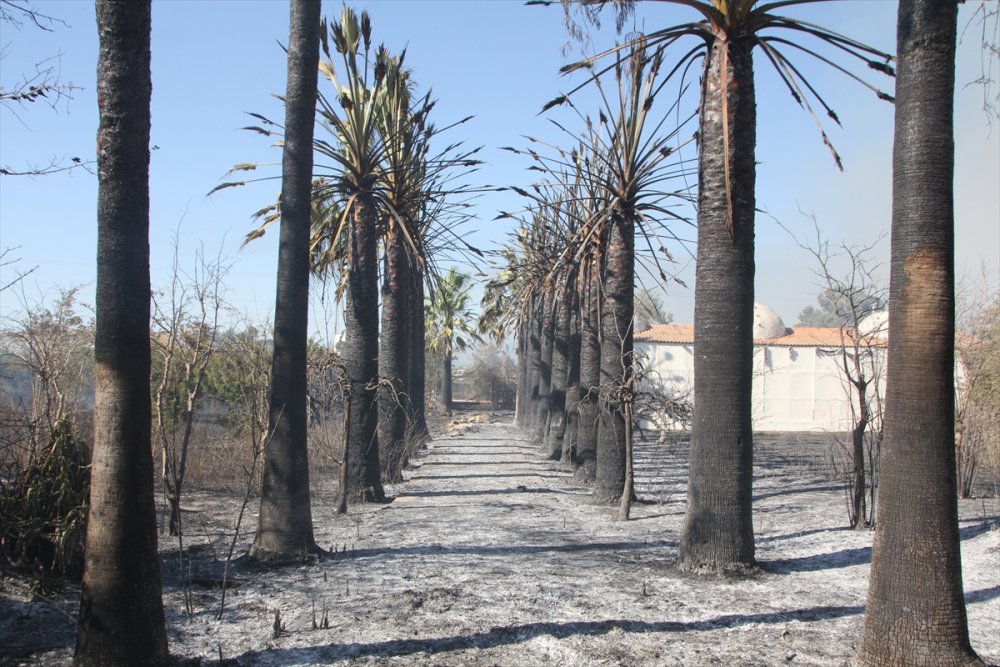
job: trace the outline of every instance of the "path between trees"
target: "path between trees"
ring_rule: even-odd
[[[335,513],[335,491],[319,480],[312,504],[318,542],[338,555],[301,566],[267,570],[235,566],[236,587],[228,592],[223,620],[217,620],[219,590],[194,586],[194,615],[188,620],[176,571],[176,546],[161,537],[170,652],[217,664],[270,665],[359,664],[482,665],[842,665],[855,653],[865,600],[872,533],[845,530],[844,493],[822,467],[823,455],[807,442],[758,445],[755,481],[758,556],[768,571],[751,579],[718,580],[679,575],[671,569],[684,512],[686,451],[683,445],[644,443],[637,449],[638,493],[647,502],[634,507],[632,522],[614,522],[615,508],[589,504],[587,492],[559,465],[545,460],[524,434],[509,423],[488,423],[460,437],[438,437],[414,461],[389,505],[354,505],[346,517]],[[996,500],[963,502],[963,560],[973,646],[988,660],[1000,663],[1000,532],[988,528],[998,520]],[[219,572],[226,530],[188,536],[194,573]],[[191,498],[193,514],[207,524],[220,498]],[[233,499],[217,515],[231,537]],[[275,611],[282,631],[275,636]]]

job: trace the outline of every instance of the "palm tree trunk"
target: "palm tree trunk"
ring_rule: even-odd
[[[561,460],[566,424],[566,401],[568,380],[570,320],[570,297],[573,286],[567,283],[556,295],[554,326],[551,380],[549,399],[549,423],[545,436],[545,444],[549,460]]]
[[[406,433],[407,415],[409,411],[408,388],[406,384],[410,338],[407,325],[409,321],[407,297],[410,290],[407,281],[412,278],[407,268],[409,261],[404,238],[398,229],[391,229],[385,239],[385,266],[382,294],[382,311],[381,344],[379,352],[379,373],[384,383],[379,390],[379,439],[382,462],[381,466],[387,480],[394,483],[402,481],[402,470],[406,463]]]
[[[452,415],[452,404],[453,400],[452,391],[452,355],[450,350],[445,350],[443,355],[442,378],[442,400],[445,410],[448,415]]]
[[[876,529],[865,618],[857,661],[861,665],[953,666],[983,664],[970,647],[963,590],[957,505],[954,439],[954,319],[953,106],[957,4],[935,0],[900,0],[898,18],[898,63],[893,176],[893,211],[891,237],[888,377]]]
[[[529,357],[528,404],[526,405],[525,428],[532,429],[536,422],[540,398],[541,372],[542,329],[541,304],[536,302],[531,309],[528,327],[529,335],[528,345],[529,351]]]
[[[413,422],[411,427],[413,435],[420,443],[425,442],[429,436],[425,413],[426,397],[425,373],[426,369],[426,355],[423,272],[418,266],[412,266],[411,271],[411,292],[408,299],[409,318],[408,383]]]
[[[565,403],[565,428],[561,461],[567,464],[573,464],[576,459],[576,451],[575,444],[580,422],[579,411],[579,404],[581,397],[580,366],[581,341],[580,326],[580,308],[578,286],[574,280],[574,285],[570,293],[570,309],[571,313],[569,326],[568,349],[567,387]]]
[[[378,343],[379,338],[376,217],[372,202],[358,198],[355,204],[349,238],[349,271],[345,296],[345,335],[344,360],[351,388],[349,399],[350,403],[348,479],[348,494],[351,501],[380,502],[386,499],[380,476],[379,447],[377,432],[378,419],[375,386],[378,379],[379,357]]]
[[[85,559],[74,659],[74,665],[137,664],[166,665],[168,660],[158,554],[151,445],[149,221],[149,151],[151,87],[150,58],[151,3],[97,1],[96,10],[100,44],[98,67],[99,119],[98,144],[98,242],[96,299],[94,436]]]
[[[581,313],[580,378],[579,424],[575,441],[575,478],[584,482],[592,482],[596,475],[597,430],[598,426],[598,403],[600,379],[601,348],[600,333],[600,311],[599,262],[591,259],[587,278],[584,282],[583,293],[584,304]]]
[[[515,406],[515,424],[520,428],[525,428],[526,405],[529,399],[530,389],[530,373],[528,363],[528,341],[525,333],[527,328],[522,321],[519,330],[517,346],[518,375],[518,385]]]
[[[258,561],[279,561],[300,559],[317,548],[314,540],[310,500],[307,442],[307,345],[308,331],[309,251],[311,223],[312,145],[317,89],[320,18],[320,2],[313,0],[302,0],[291,3],[285,131],[282,172],[281,215],[271,383],[269,403],[269,441],[266,449],[258,530],[249,554]]]
[[[679,551],[681,569],[719,571],[750,567],[755,563],[752,515],[752,423],[751,418],[755,181],[755,99],[751,51],[753,43],[746,39],[728,42],[718,38],[706,58],[700,114],[698,242],[695,295],[694,400],[686,516]],[[728,175],[725,160],[727,143],[729,158]]]
[[[611,222],[602,288],[604,293],[601,324],[600,396],[594,498],[598,502],[619,501],[625,484],[627,463],[625,414],[619,391],[620,387],[627,385],[630,377],[633,351],[634,229],[631,220],[624,220],[616,216]]]
[[[552,385],[552,362],[554,342],[554,296],[550,287],[543,294],[541,304],[542,313],[541,317],[538,398],[537,408],[534,425],[534,443],[540,445],[544,444],[544,436],[549,423],[550,411],[550,397]]]
[[[626,465],[625,470],[623,491],[619,500],[619,508],[618,521],[629,521],[634,491],[633,439],[633,405],[630,398],[623,406],[625,419],[624,423],[625,429],[625,442],[626,454],[625,459]]]

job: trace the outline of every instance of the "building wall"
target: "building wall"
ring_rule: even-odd
[[[853,394],[848,391],[839,349],[814,346],[782,346],[757,344],[754,351],[753,406],[754,430],[765,432],[824,432],[849,430],[854,422],[851,402]],[[691,399],[693,384],[693,353],[692,344],[637,342],[636,351],[646,356],[649,376],[679,394],[687,393]],[[881,378],[874,384],[880,392],[884,389],[884,373],[880,373],[868,363],[868,375]],[[882,366],[883,349],[876,352],[875,366]]]

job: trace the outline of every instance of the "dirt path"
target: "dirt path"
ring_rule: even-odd
[[[614,522],[615,509],[587,503],[587,491],[574,483],[570,473],[545,460],[513,425],[494,422],[458,438],[437,438],[414,462],[391,504],[354,506],[346,517],[335,514],[333,491],[319,482],[313,505],[317,542],[338,554],[310,564],[267,571],[237,565],[223,620],[217,620],[219,589],[194,587],[194,614],[187,618],[171,545],[162,545],[169,641],[173,653],[218,664],[299,666],[338,663],[382,665],[843,665],[853,654],[860,631],[870,558],[871,533],[844,530],[844,493],[815,462],[823,458],[798,446],[780,448],[760,443],[755,470],[755,521],[758,555],[768,572],[750,579],[717,580],[678,576],[671,568],[684,510],[686,453],[681,445],[644,444],[636,451],[640,496],[650,502],[634,506],[632,522]],[[988,659],[1000,663],[1000,531],[988,530],[997,520],[996,500],[963,502],[963,562],[973,645]],[[190,537],[193,571],[209,580],[217,576],[234,515],[235,500],[206,495],[191,498],[192,519],[186,525],[202,527]],[[34,657],[39,664],[64,664],[72,647],[64,642],[60,649]],[[275,612],[284,630],[274,637]]]

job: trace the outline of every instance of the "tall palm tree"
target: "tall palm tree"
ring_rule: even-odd
[[[377,259],[379,210],[389,210],[380,178],[385,145],[378,133],[378,104],[390,59],[383,46],[372,52],[370,19],[365,11],[359,16],[345,4],[338,21],[331,26],[330,34],[339,58],[340,79],[334,65],[326,33],[320,36],[325,59],[320,62],[320,70],[333,86],[336,101],[332,103],[321,92],[318,108],[321,123],[331,136],[331,140],[319,139],[314,142],[318,152],[333,162],[328,180],[330,193],[340,204],[341,215],[326,232],[332,240],[329,245],[336,248],[339,242],[344,252],[342,272],[345,276],[344,303],[345,336],[343,357],[349,382],[347,438],[347,495],[354,500],[379,502],[386,499],[380,472],[376,392],[379,376],[379,351],[378,274]]]
[[[278,270],[274,322],[274,337],[269,405],[269,443],[266,447],[258,530],[249,554],[254,559],[267,562],[300,559],[317,549],[313,533],[309,484],[307,437],[307,371],[308,307],[312,205],[313,130],[315,118],[321,21],[319,0],[297,0],[290,5],[287,86],[285,100],[285,130],[283,149]]]
[[[407,384],[412,412],[412,430],[414,437],[422,443],[428,439],[429,431],[426,420],[426,329],[424,302],[425,266],[412,266],[409,295],[407,297],[409,327],[408,364]]]
[[[534,425],[535,429],[534,438],[535,443],[541,445],[549,425],[552,406],[551,396],[552,390],[552,366],[555,338],[554,323],[556,304],[555,294],[556,286],[555,281],[548,281],[540,288],[539,307],[540,312],[538,325],[539,332],[538,391]],[[548,224],[547,218],[543,218],[539,224]]]
[[[407,422],[413,422],[409,388],[410,316],[409,299],[412,295],[411,281],[422,272],[423,255],[417,223],[423,192],[427,148],[423,119],[429,110],[429,101],[414,109],[409,72],[402,67],[401,59],[392,59],[389,64],[377,114],[379,130],[384,145],[386,193],[392,206],[384,220],[383,247],[382,315],[380,336],[379,367],[381,382],[379,393],[379,438],[383,472],[390,482],[402,481],[402,469],[406,462],[405,445]]]
[[[659,48],[648,49],[644,41],[639,40],[626,51],[615,55],[614,71],[616,88],[612,93],[605,93],[600,78],[594,73],[593,81],[603,100],[597,123],[587,122],[590,132],[587,144],[598,147],[592,159],[598,162],[588,173],[605,204],[580,231],[587,239],[601,231],[603,243],[599,285],[601,300],[600,325],[600,395],[594,496],[601,501],[616,501],[622,495],[626,474],[626,407],[633,363],[635,244],[636,229],[648,236],[654,235],[652,226],[680,217],[669,209],[668,199],[685,198],[686,192],[662,192],[663,183],[678,173],[666,170],[675,166],[672,160],[679,128],[664,133],[665,120],[670,112],[658,117],[654,111],[654,102],[669,77],[662,77],[663,53]],[[554,103],[567,103],[566,98],[559,98]],[[589,252],[589,248],[582,247],[578,252]]]
[[[408,298],[410,311],[409,385],[413,438],[422,443],[429,436],[425,414],[426,390],[426,342],[425,295],[427,289],[433,293],[433,280],[440,271],[436,266],[437,257],[457,252],[476,262],[472,255],[482,256],[482,252],[465,241],[459,233],[461,226],[470,219],[467,210],[471,205],[462,199],[465,194],[473,192],[474,188],[457,180],[462,176],[472,174],[481,162],[474,158],[481,148],[465,149],[460,142],[447,145],[444,149],[432,154],[426,153],[426,147],[442,132],[471,120],[471,115],[442,128],[427,124],[427,115],[436,102],[428,94],[419,102],[413,118],[421,132],[426,158],[420,161],[421,191],[413,205],[417,243],[423,262],[409,263],[411,292]]]
[[[628,42],[667,47],[690,35],[697,44],[680,57],[670,73],[684,72],[695,58],[702,58],[701,95],[699,106],[698,250],[695,293],[694,413],[692,423],[687,510],[679,550],[679,566],[683,569],[716,571],[752,567],[755,563],[752,518],[752,437],[751,414],[755,186],[756,106],[753,65],[753,50],[760,50],[795,100],[815,118],[812,105],[820,105],[836,123],[837,116],[783,51],[790,47],[831,65],[875,91],[878,96],[891,100],[834,60],[771,31],[784,30],[800,37],[811,37],[833,47],[841,57],[862,62],[879,71],[890,73],[889,55],[818,26],[773,13],[777,10],[813,0],[780,0],[772,3],[753,0],[662,0],[694,10],[701,20],[659,29]],[[594,66],[596,61],[625,47],[619,47],[567,67],[565,71]],[[636,4],[629,0],[614,3],[619,10],[619,25]],[[818,121],[819,131],[839,167],[841,161]],[[614,66],[595,72],[595,77]]]
[[[452,406],[452,363],[454,351],[466,349],[473,340],[478,340],[478,334],[471,324],[473,316],[469,309],[471,285],[468,276],[451,267],[445,274],[438,279],[427,308],[427,316],[429,333],[428,348],[443,353],[441,389],[442,402],[446,410],[450,413]]]
[[[598,399],[600,388],[601,351],[600,322],[600,312],[601,304],[599,283],[602,246],[595,244],[588,254],[584,255],[581,265],[582,278],[580,291],[581,311],[580,383],[581,387],[578,407],[579,423],[573,446],[575,450],[574,467],[576,478],[584,482],[593,482],[596,475],[598,413]]]
[[[168,660],[158,555],[151,446],[149,221],[149,149],[151,82],[150,55],[151,3],[98,0],[96,12],[100,44],[98,66],[99,118],[98,143],[98,241],[96,301],[94,438],[85,560],[74,660],[75,665],[137,664],[166,665]]]
[[[898,12],[898,78],[893,157],[893,202],[889,310],[888,377],[876,530],[864,626],[857,661],[859,665],[981,665],[969,642],[961,569],[954,439],[954,306],[953,117],[957,3],[932,0],[901,0]]]

